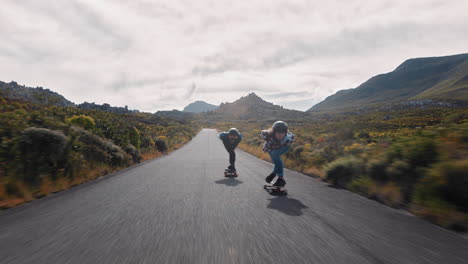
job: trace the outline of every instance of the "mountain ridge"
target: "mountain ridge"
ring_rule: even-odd
[[[182,112],[199,113],[211,111],[216,109],[220,107],[218,106],[204,102],[206,101],[197,100],[197,101],[191,103],[185,107],[182,111]]]
[[[16,82],[12,81],[8,83],[0,81],[0,96],[15,100],[26,101],[42,105],[56,106],[61,107],[67,107],[72,106],[83,109],[92,109],[96,110],[112,112],[117,113],[139,113],[139,110],[129,110],[127,106],[123,107],[116,107],[106,103],[102,104],[102,105],[94,103],[84,102],[80,104],[77,104],[68,100],[62,95],[49,89],[41,87],[28,87],[24,85],[20,85]]]
[[[0,81],[0,95],[8,98],[17,100],[28,101],[35,103],[44,105],[67,106],[71,106],[75,105],[75,104],[56,92],[50,90],[42,87],[35,87],[37,88],[28,87],[24,85],[20,85],[14,81],[8,83]]]
[[[221,103],[220,107],[213,111],[206,113],[206,116],[216,119],[221,118],[239,120],[253,120],[286,119],[290,119],[297,118],[306,113],[304,112],[296,110],[287,109],[282,106],[267,102],[256,94],[252,92],[245,96],[244,96],[233,102]]]
[[[457,100],[468,100],[468,54],[460,54],[451,56],[418,58],[408,59],[398,66],[394,71],[374,76],[362,84],[355,88],[341,90],[330,96],[321,102],[310,108],[307,112],[316,111],[327,111],[342,110],[382,103],[397,103],[402,101],[421,100],[446,100],[450,99]]]

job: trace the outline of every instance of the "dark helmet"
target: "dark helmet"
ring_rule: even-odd
[[[275,133],[277,132],[282,133],[287,133],[288,129],[288,125],[283,121],[277,121],[273,124],[272,128]]]
[[[232,129],[229,129],[228,134],[231,135],[239,136],[239,132],[238,129],[234,128],[230,128]]]

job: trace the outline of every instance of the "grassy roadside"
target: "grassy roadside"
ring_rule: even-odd
[[[71,106],[67,107],[46,106],[18,100],[0,98],[0,167],[0,208],[7,208],[45,196],[123,169],[140,162],[160,156],[181,146],[190,140],[199,128],[197,124],[187,120],[176,120],[159,116],[149,113],[118,113],[94,109],[82,109]]]
[[[84,168],[76,174],[76,176],[72,179],[65,177],[58,177],[55,181],[48,177],[41,177],[40,184],[36,187],[30,186],[22,181],[15,181],[14,183],[0,182],[0,210],[10,208],[59,192],[69,189],[73,187],[102,177],[111,174],[115,173],[121,170],[135,165],[137,163],[133,163],[128,166],[122,166],[116,167],[106,164],[102,164]],[[178,149],[189,142],[189,140],[185,141],[187,142],[175,144],[169,148],[167,152],[163,153],[155,150],[147,152],[141,154],[142,162],[147,161],[164,156]],[[0,169],[0,179],[4,179],[1,174],[2,172]],[[8,193],[13,193],[16,195],[11,195]]]

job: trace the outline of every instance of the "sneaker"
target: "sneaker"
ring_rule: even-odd
[[[271,183],[271,182],[274,178],[276,175],[273,173],[271,174],[265,178],[265,180],[268,184]]]
[[[285,179],[284,181],[283,177],[278,177],[277,181],[273,184],[273,186],[282,187],[284,187],[286,184]]]
[[[229,165],[226,169],[226,171],[231,172],[236,172],[236,169],[233,167]]]

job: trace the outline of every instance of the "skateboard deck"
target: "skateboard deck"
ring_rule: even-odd
[[[237,172],[233,172],[225,171],[224,173],[225,177],[238,177]]]
[[[268,193],[273,194],[280,194],[285,195],[287,194],[287,190],[283,187],[274,186],[271,184],[265,184],[264,187],[265,191],[266,189]]]

